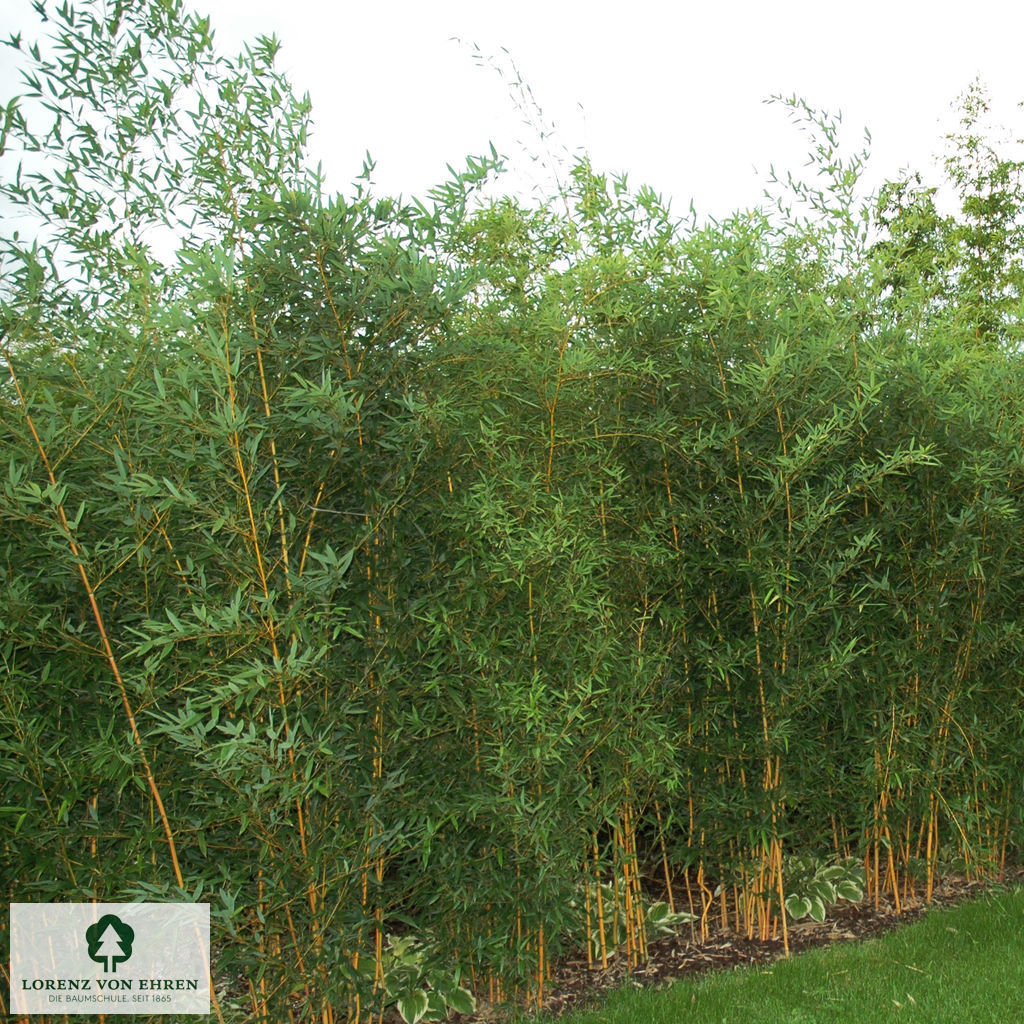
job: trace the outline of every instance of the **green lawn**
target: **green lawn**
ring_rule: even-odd
[[[649,1024],[685,1022],[689,1024],[834,1024],[838,1022],[932,1022],[936,1024],[1011,1024],[1024,1021],[1024,888],[990,895],[976,902],[931,914],[918,922],[878,939],[812,951],[769,966],[711,975],[658,990],[621,990],[611,994],[601,1009],[571,1014],[561,1019],[561,1024]]]

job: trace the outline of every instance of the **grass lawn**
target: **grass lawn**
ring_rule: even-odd
[[[1017,887],[950,910],[937,911],[915,923],[876,939],[816,950],[768,966],[710,975],[657,990],[622,989],[611,994],[601,1008],[560,1017],[561,1024],[692,1024],[833,1024],[837,1022],[931,1022],[935,1024],[1013,1024],[1024,1021],[1024,888]]]

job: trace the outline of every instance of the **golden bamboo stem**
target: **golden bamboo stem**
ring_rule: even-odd
[[[595,867],[595,885],[598,919],[599,946],[602,969],[607,969],[608,965],[605,931],[605,919],[601,881],[601,873],[599,852],[596,833],[593,838],[593,851]]]
[[[662,857],[662,863],[670,912],[675,913],[676,907],[670,872],[664,833],[664,828],[659,803],[655,800],[655,815],[658,827],[658,834],[660,849]]]

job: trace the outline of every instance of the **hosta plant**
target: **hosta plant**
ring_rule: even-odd
[[[865,878],[863,868],[855,859],[829,865],[820,858],[808,855],[789,857],[787,867],[785,907],[791,918],[797,920],[807,916],[820,923],[824,921],[828,907],[841,900],[859,902],[864,896]]]
[[[587,939],[592,955],[598,956],[603,945],[607,951],[616,949],[626,942],[627,928],[627,912],[623,894],[626,884],[620,880],[615,884],[604,882],[598,884],[590,883],[588,887],[589,905],[591,909],[588,928],[584,899],[573,900],[572,907],[578,911],[580,927],[588,930]],[[643,916],[646,938],[650,940],[662,936],[673,934],[678,926],[696,920],[695,916],[686,912],[673,912],[666,901],[655,901],[644,909]],[[600,895],[601,916],[598,915],[598,892]],[[603,944],[601,932],[603,920]]]
[[[446,1020],[451,1010],[462,1013],[475,1012],[476,1001],[472,993],[457,983],[459,979],[433,966],[429,948],[414,936],[391,936],[382,960],[386,990],[385,999],[386,1005],[394,1005],[406,1024]],[[367,960],[372,965],[372,957]]]

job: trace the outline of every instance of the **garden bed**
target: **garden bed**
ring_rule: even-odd
[[[685,926],[676,933],[650,942],[648,963],[630,971],[623,955],[611,956],[608,969],[590,969],[584,957],[566,958],[554,964],[549,991],[543,1002],[544,1013],[554,1016],[593,1005],[605,992],[630,984],[639,987],[668,984],[682,978],[690,978],[714,971],[770,963],[785,956],[781,937],[766,940],[752,939],[714,923],[706,941],[694,940]],[[791,954],[836,943],[873,938],[918,919],[936,908],[955,906],[978,897],[992,889],[990,882],[949,875],[937,881],[930,904],[919,893],[901,901],[899,914],[891,894],[877,905],[870,899],[856,904],[845,902],[831,906],[825,923],[806,920],[789,923],[789,939]],[[489,1024],[503,1018],[501,1011],[481,1001],[477,1014],[454,1016],[456,1024]],[[1024,878],[1024,868],[1008,871],[1002,881]]]

